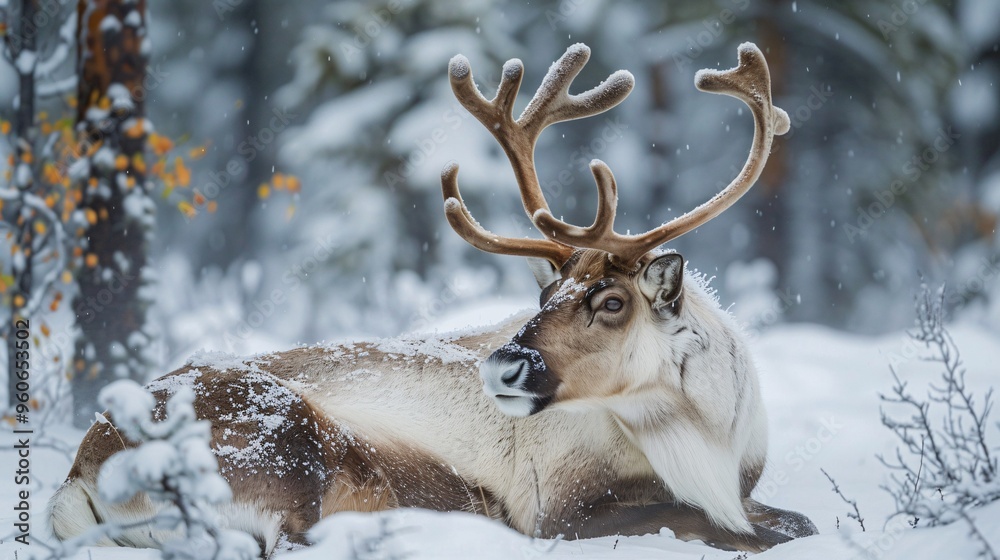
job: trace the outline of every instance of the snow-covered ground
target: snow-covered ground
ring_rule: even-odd
[[[767,559],[810,559],[889,558],[910,560],[975,558],[981,546],[968,537],[968,526],[961,523],[939,528],[911,530],[901,518],[885,524],[893,501],[880,487],[888,475],[875,454],[895,452],[896,439],[879,421],[879,392],[888,392],[892,384],[888,366],[891,361],[915,389],[937,378],[935,365],[920,361],[904,332],[877,338],[859,337],[813,325],[780,325],[754,336],[751,345],[756,355],[770,420],[770,464],[755,494],[759,501],[802,512],[814,519],[822,534],[782,545],[758,556]],[[283,553],[288,560],[371,558],[469,559],[548,558],[685,559],[734,559],[737,554],[673,539],[668,531],[640,537],[611,537],[578,541],[535,541],[483,518],[462,514],[403,510],[380,515],[340,514],[323,521],[313,533],[325,546]],[[998,383],[996,364],[1000,363],[1000,335],[969,323],[950,326],[968,369],[968,385],[978,392]],[[69,458],[56,451],[36,448],[33,452],[32,539],[42,538],[45,502],[69,469]],[[492,322],[513,312],[512,304],[494,303],[440,319],[435,325],[440,330]],[[972,516],[981,532],[1000,550],[1000,503],[995,503]],[[86,549],[74,558],[93,560],[159,558],[157,552],[119,549]],[[848,508],[833,492],[820,467],[836,478],[846,496],[857,500],[867,532],[846,516]],[[54,432],[59,440],[73,444],[82,434],[67,427]],[[0,510],[0,535],[12,531],[12,510]],[[9,448],[0,451],[4,472],[13,473],[15,457]],[[0,485],[0,503],[13,504],[12,484]],[[0,558],[14,558],[15,545],[8,538],[0,546]],[[993,417],[991,436],[996,440],[997,418]]]

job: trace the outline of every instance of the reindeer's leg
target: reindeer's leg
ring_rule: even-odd
[[[762,526],[792,538],[798,538],[818,534],[818,529],[810,519],[804,515],[793,511],[785,510],[768,506],[747,497],[744,501],[744,508],[751,523]]]
[[[589,538],[612,535],[640,535],[658,532],[663,527],[671,529],[679,540],[700,540],[720,549],[760,552],[792,539],[787,536],[764,526],[753,524],[754,534],[736,534],[713,526],[702,510],[681,504],[626,505],[618,503],[610,503],[595,506],[584,512],[580,518],[551,525],[546,532],[561,533],[568,538]]]

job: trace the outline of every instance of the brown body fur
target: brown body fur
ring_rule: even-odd
[[[545,536],[590,537],[611,534],[644,534],[669,525],[681,539],[700,539],[731,548],[762,549],[787,538],[760,526],[764,536],[759,542],[716,530],[698,509],[677,504],[641,454],[607,414],[579,419],[579,413],[556,410],[524,419],[502,416],[482,393],[473,358],[447,363],[439,358],[398,354],[373,344],[303,348],[246,361],[244,369],[219,370],[194,362],[150,384],[162,409],[174,383],[193,385],[197,395],[195,406],[198,418],[212,421],[212,446],[219,458],[220,471],[233,488],[234,500],[280,516],[282,529],[292,541],[304,541],[304,532],[322,517],[341,511],[376,511],[402,507],[474,512],[498,519],[525,533]],[[68,478],[94,489],[101,465],[128,443],[110,424],[95,424],[87,433]],[[522,321],[512,320],[496,331],[475,334],[445,342],[448,347],[480,357],[507,340]],[[394,431],[397,413],[436,433],[431,439],[454,435],[458,444],[435,454],[432,444]],[[383,414],[377,403],[392,402],[399,391],[405,391],[418,406],[395,412],[362,428],[355,413],[365,410],[375,418]],[[322,404],[338,389],[357,405],[338,419],[338,399]],[[284,419],[277,428],[267,428],[255,419],[278,414]],[[286,397],[270,404],[257,397],[276,390]],[[256,403],[253,418],[246,415],[247,403]],[[438,406],[427,406],[426,398],[440,399]],[[137,501],[119,507],[142,509]],[[584,436],[592,430],[598,435],[589,442]],[[647,515],[658,507],[663,515]],[[759,469],[747,477],[756,479]],[[118,544],[134,544],[123,538]]]

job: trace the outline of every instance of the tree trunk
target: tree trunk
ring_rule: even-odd
[[[783,189],[788,179],[788,153],[793,147],[778,135],[775,139],[767,164],[762,172],[752,198],[753,212],[752,216],[756,246],[754,253],[767,259],[776,266],[779,292],[789,288],[789,273],[794,264],[792,249],[794,232],[790,231],[790,207],[789,193]],[[767,54],[767,63],[770,70],[772,99],[775,104],[780,104],[777,100],[784,94],[787,57],[785,43],[780,32],[774,24],[764,19],[759,19],[761,50]],[[787,307],[783,311],[784,315],[796,316],[800,309]],[[779,9],[772,1],[772,8]],[[789,110],[793,107],[782,107]]]
[[[145,154],[147,130],[144,107],[147,92],[156,82],[147,82],[148,43],[145,0],[80,0],[77,6],[79,51],[78,128],[84,134],[79,151],[90,160],[89,179],[81,205],[90,217],[85,237],[84,264],[77,269],[76,278],[79,291],[73,305],[80,333],[75,343],[72,381],[75,424],[87,426],[98,409],[95,398],[102,387],[117,379],[145,380],[151,361],[148,352],[150,336],[144,330],[149,302],[143,277],[153,218],[151,202],[146,191]]]

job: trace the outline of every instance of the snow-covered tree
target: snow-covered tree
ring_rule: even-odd
[[[911,15],[885,3],[768,0],[678,4],[533,2],[491,10],[480,4],[356,1],[331,6],[306,29],[292,56],[297,73],[278,98],[312,110],[307,125],[288,134],[282,155],[305,176],[305,231],[297,242],[303,249],[322,232],[335,232],[339,256],[308,283],[343,286],[353,300],[379,306],[379,315],[396,316],[396,329],[411,312],[392,277],[413,271],[423,297],[433,298],[460,262],[495,270],[497,290],[523,291],[523,267],[461,248],[441,224],[437,176],[444,161],[457,160],[469,177],[469,203],[494,231],[531,233],[519,210],[504,157],[452,101],[443,68],[449,56],[461,51],[472,59],[481,89],[488,95],[504,58],[523,57],[529,85],[570,42],[582,41],[593,47],[594,57],[580,81],[626,66],[638,77],[632,97],[603,121],[568,123],[543,136],[538,152],[539,173],[556,210],[572,221],[589,221],[595,201],[584,164],[595,156],[609,162],[622,187],[620,227],[635,230],[672,218],[708,198],[738,167],[752,131],[740,106],[696,92],[690,82],[699,67],[728,67],[736,44],[751,38],[766,51],[774,81],[775,103],[789,111],[793,124],[789,136],[778,139],[766,172],[747,200],[711,225],[673,243],[704,271],[724,271],[731,262],[766,258],[777,268],[776,294],[794,293],[796,304],[782,307],[784,317],[878,331],[907,324],[909,302],[897,296],[915,281],[915,271],[961,282],[952,265],[975,269],[983,259],[1000,260],[995,249],[996,196],[987,194],[996,135],[988,111],[998,103],[997,90],[985,87],[995,74],[996,30],[977,21],[991,21],[989,1],[928,1]],[[313,332],[326,333],[361,323],[332,312]],[[313,295],[321,302],[334,297],[318,287]],[[974,169],[964,162],[973,148],[977,153]],[[986,140],[971,149],[971,133]]]
[[[55,287],[65,267],[69,245],[65,229],[66,216],[55,207],[60,198],[55,192],[64,186],[65,175],[53,166],[61,131],[38,106],[48,105],[75,85],[74,77],[57,78],[69,59],[75,37],[72,2],[52,2],[43,4],[35,0],[24,0],[0,5],[0,27],[3,40],[3,57],[16,71],[18,83],[17,94],[10,120],[0,119],[0,133],[9,139],[11,148],[0,196],[1,231],[0,274],[0,335],[5,339],[10,405],[14,404],[15,366],[21,359],[13,332],[16,324],[26,319],[28,324],[44,306],[57,307],[62,295]],[[35,332],[47,333],[48,325],[35,321]],[[36,362],[35,366],[41,370],[42,362]]]
[[[228,483],[218,472],[218,463],[210,447],[211,431],[209,422],[196,419],[193,403],[196,396],[190,387],[179,387],[165,404],[159,420],[154,420],[155,397],[131,380],[118,380],[101,390],[100,403],[108,408],[116,430],[126,439],[140,445],[122,451],[104,463],[98,481],[100,495],[111,503],[122,503],[141,493],[161,506],[155,517],[147,522],[151,527],[176,536],[162,543],[164,558],[176,560],[233,560],[258,558],[260,551],[256,541],[246,533],[217,527],[213,506],[228,503],[232,496]],[[110,423],[106,417],[99,417],[99,422]],[[110,531],[123,529],[111,527]]]

